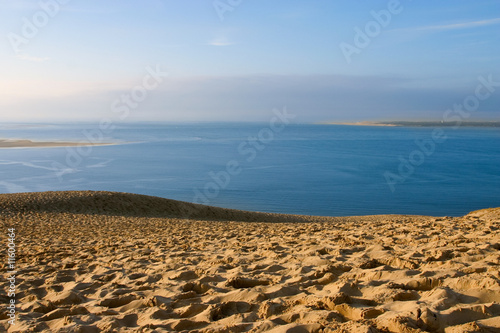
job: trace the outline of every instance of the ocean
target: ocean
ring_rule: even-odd
[[[66,190],[100,190],[136,193],[243,210],[297,214],[333,216],[384,214],[411,214],[445,216],[460,216],[473,210],[500,206],[500,130],[496,128],[439,128],[308,125],[272,122],[266,123],[114,124],[112,129],[100,124],[0,125],[0,138],[48,141],[79,141],[120,143],[115,145],[83,147],[0,149],[0,193]]]

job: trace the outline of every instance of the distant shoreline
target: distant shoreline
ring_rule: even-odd
[[[0,149],[11,148],[51,148],[60,147],[83,146],[97,146],[110,145],[114,145],[117,143],[101,143],[79,142],[58,142],[54,141],[48,142],[25,140],[17,139],[19,140],[0,139]]]
[[[500,127],[500,121],[471,121],[459,123],[453,122],[427,121],[401,121],[379,122],[374,122],[365,121],[361,122],[324,122],[318,124],[327,125],[336,125],[359,126],[374,126],[397,127],[457,127]]]

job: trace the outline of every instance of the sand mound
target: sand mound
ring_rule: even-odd
[[[0,331],[17,332],[345,332],[363,333],[386,332],[500,332],[500,231],[499,208],[478,211],[459,218],[445,218],[409,216],[383,216],[335,218],[297,217],[310,222],[270,223],[265,217],[277,218],[283,216],[213,209],[209,211],[211,219],[180,219],[178,202],[163,199],[109,192],[51,192],[0,196],[0,224],[4,230],[16,227],[17,268],[16,281],[17,324],[9,326],[6,311],[0,313]],[[228,213],[262,222],[214,221],[229,218]],[[1,295],[0,300],[6,305],[10,298]],[[8,277],[4,266],[3,279]],[[141,202],[150,206],[137,207]]]
[[[210,220],[286,222],[311,220],[309,216],[302,216],[279,214],[258,213],[207,206],[150,196],[126,193],[98,191],[63,191],[59,192],[43,192],[8,194],[0,194],[0,211],[7,212],[22,212],[27,213],[31,212],[89,214],[135,217],[160,217],[183,218]]]
[[[500,208],[491,208],[487,209],[484,209],[476,211],[474,211],[470,213],[465,216],[467,218],[480,219],[495,220],[499,220],[500,218]]]

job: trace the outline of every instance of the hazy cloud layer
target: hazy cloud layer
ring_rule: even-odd
[[[477,82],[471,82],[466,87],[448,88],[427,88],[417,80],[393,77],[317,75],[304,76],[282,75],[253,75],[255,76],[220,77],[167,78],[157,90],[149,92],[145,100],[133,108],[129,108],[128,116],[121,120],[130,121],[162,120],[167,121],[266,121],[272,109],[286,107],[297,115],[297,122],[338,121],[392,119],[420,119],[429,118],[440,119],[445,110],[453,107],[453,103],[461,103],[466,97],[474,92]],[[28,115],[33,120],[42,120],[47,117],[61,115],[61,110],[65,110],[63,120],[78,120],[108,118],[119,120],[119,115],[116,111],[116,105],[125,106],[125,102],[119,102],[112,107],[121,97],[130,93],[131,89],[119,89],[88,92],[47,99],[27,99],[11,104],[4,103],[0,105],[5,110],[9,110],[6,120],[16,120],[16,114]],[[496,94],[482,103],[473,118],[496,118],[500,109],[500,94]]]

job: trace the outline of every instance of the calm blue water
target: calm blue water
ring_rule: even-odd
[[[102,190],[130,192],[246,210],[332,216],[394,213],[459,216],[476,209],[500,206],[500,129],[482,128],[443,129],[447,138],[430,146],[428,140],[432,140],[432,128],[370,127],[310,125],[290,125],[279,132],[273,132],[267,124],[174,124],[166,125],[137,124],[120,126],[104,135],[104,141],[121,142],[126,144],[85,148],[0,149],[0,193],[59,190]],[[0,138],[25,138],[35,140],[85,140],[85,133],[102,134],[94,124],[81,125],[57,125],[24,127],[5,125],[0,127]],[[411,155],[413,163],[400,168],[401,159],[408,160]],[[424,149],[419,148],[415,140],[423,140],[428,143]],[[257,137],[262,136],[253,143],[250,137]],[[389,171],[391,186],[386,180]],[[228,161],[232,175],[227,173]]]

